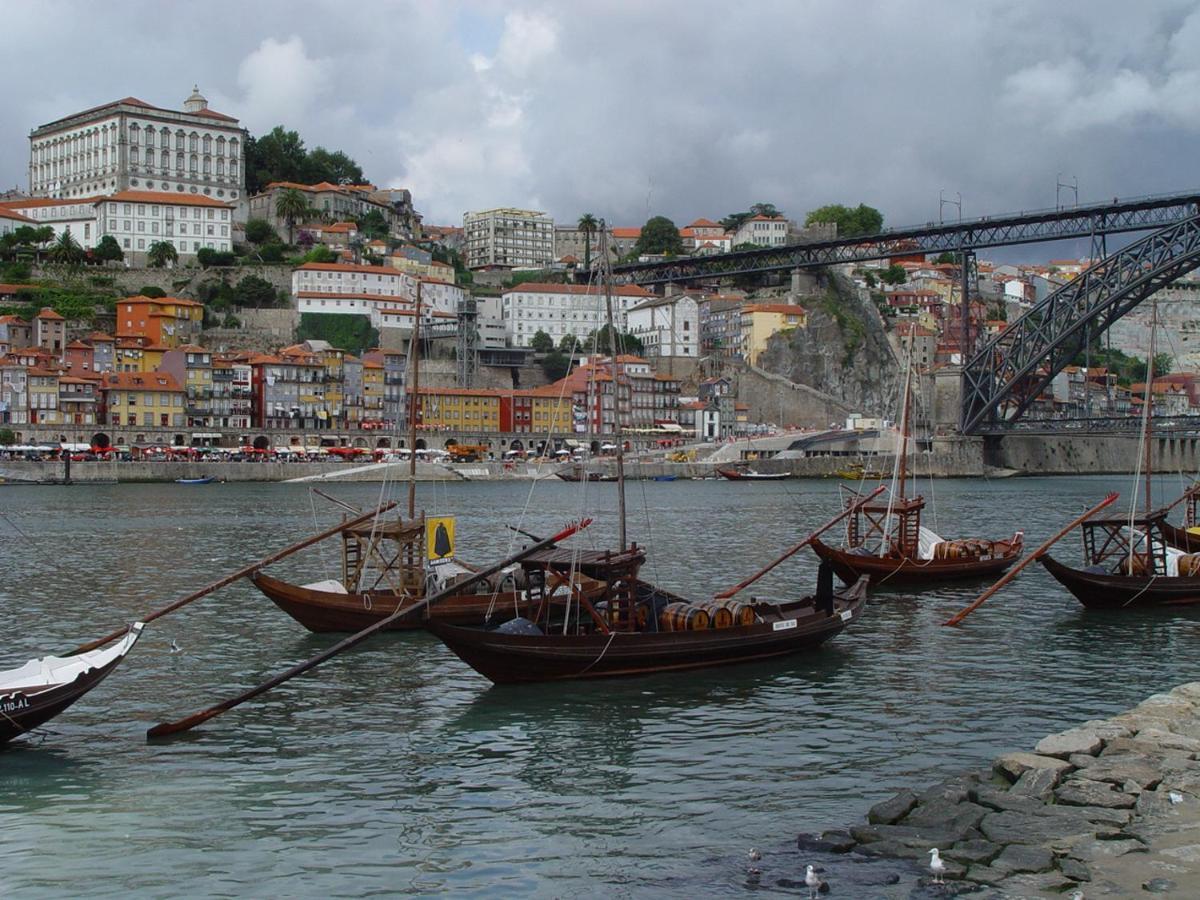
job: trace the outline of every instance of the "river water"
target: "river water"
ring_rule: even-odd
[[[806,860],[795,851],[795,834],[851,824],[894,786],[922,786],[1084,719],[1113,714],[1152,693],[1196,678],[1200,613],[1087,613],[1035,566],[956,630],[937,624],[978,594],[981,585],[875,595],[863,621],[808,658],[702,672],[587,684],[494,689],[424,633],[385,635],[173,742],[146,744],[145,728],[209,706],[320,650],[335,638],[309,635],[244,582],[151,625],[123,668],[39,736],[0,751],[0,896],[125,895],[317,896],[452,892],[462,895],[693,896],[766,889],[795,894]],[[337,511],[299,485],[236,484],[187,487],[174,484],[0,488],[0,609],[6,626],[0,668],[69,648],[336,520]],[[737,581],[838,509],[833,480],[780,483],[644,482],[629,485],[630,537],[650,547],[646,576],[681,594],[706,596]],[[584,542],[601,547],[613,541],[614,486],[511,483],[421,484],[417,500],[431,514],[458,514],[459,555],[485,561],[509,550],[508,523],[546,534],[586,508],[599,516]],[[942,535],[1002,537],[1022,526],[1032,547],[1123,479],[1082,477],[923,482]],[[875,871],[842,857],[823,861],[832,884],[859,884],[852,896],[895,895],[918,874],[906,870],[897,888],[874,888]],[[763,597],[810,592],[817,566],[806,552],[753,588]],[[336,575],[335,545],[276,565],[284,577],[312,579]],[[340,497],[373,506],[381,488],[364,484],[338,487]],[[759,884],[747,878],[746,852],[752,846],[764,853]],[[1161,497],[1178,493],[1178,478],[1163,481]],[[1077,537],[1059,552],[1077,555]]]

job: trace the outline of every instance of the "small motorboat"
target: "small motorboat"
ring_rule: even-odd
[[[742,465],[716,468],[717,474],[726,479],[737,481],[776,481],[792,478],[791,472],[778,472],[772,473],[760,472],[748,466]]]
[[[111,647],[66,657],[49,656],[32,660],[18,668],[0,672],[0,745],[41,725],[62,712],[98,685],[124,658],[137,641],[144,626],[140,621],[130,626],[124,637]]]
[[[203,476],[205,477],[193,478],[177,478],[174,483],[186,485],[203,485],[212,483],[216,481],[216,476]]]

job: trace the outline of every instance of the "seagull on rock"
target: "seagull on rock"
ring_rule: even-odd
[[[933,877],[933,883],[938,884],[944,884],[944,875],[946,868],[944,861],[941,859],[938,848],[934,848],[929,851],[930,857],[929,869]]]
[[[821,880],[812,865],[808,865],[806,869],[805,882],[806,886],[810,889],[810,900],[816,900],[821,884]]]

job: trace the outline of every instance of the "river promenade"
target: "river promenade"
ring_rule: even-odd
[[[1129,710],[1107,719],[1091,720],[1040,740],[1031,750],[1001,754],[988,769],[950,778],[922,790],[903,790],[870,808],[866,822],[841,831],[799,836],[801,863],[806,852],[853,853],[876,857],[929,861],[929,850],[938,847],[945,866],[945,886],[932,883],[931,875],[921,881],[927,888],[947,896],[986,889],[985,896],[1016,897],[1062,896],[1079,889],[1085,897],[1200,896],[1200,682],[1191,682],[1151,697]]]

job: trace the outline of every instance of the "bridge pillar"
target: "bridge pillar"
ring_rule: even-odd
[[[797,267],[791,271],[791,294],[797,295],[810,293],[817,289],[818,283],[817,276],[805,269]]]

